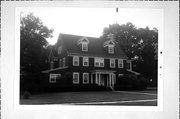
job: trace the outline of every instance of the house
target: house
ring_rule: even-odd
[[[73,85],[79,86],[94,85],[108,87],[113,89],[113,88],[116,83],[116,79],[124,74],[127,70],[131,71],[132,69],[131,62],[117,43],[113,37],[113,34],[109,34],[109,35],[108,39],[97,38],[81,36],[65,34],[60,34],[58,38],[57,42],[53,47],[50,53],[49,57],[50,69],[42,72],[44,74],[49,78],[47,79],[46,80],[46,84],[51,85],[57,85],[59,80],[61,80],[61,77],[64,77],[68,75],[68,79],[72,84]]]

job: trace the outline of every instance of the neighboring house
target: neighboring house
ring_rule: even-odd
[[[50,53],[49,57],[50,69],[45,71],[42,71],[42,73],[49,77],[48,78],[46,82],[47,83],[51,84],[55,84],[62,79],[57,77],[63,77],[68,73],[70,79],[69,79],[72,83],[74,85],[84,86],[85,85],[95,85],[108,87],[113,88],[116,83],[116,79],[124,74],[127,70],[131,71],[132,69],[131,62],[127,57],[120,47],[114,39],[112,34],[109,35],[109,39],[107,40],[102,39],[98,38],[88,37],[73,35],[64,34],[60,34],[56,44],[53,47]]]

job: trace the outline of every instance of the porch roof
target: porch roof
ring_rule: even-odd
[[[91,71],[92,75],[94,73],[99,73],[106,74],[115,73],[117,71],[113,70],[93,70]]]

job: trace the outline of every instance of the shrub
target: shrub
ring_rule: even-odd
[[[115,86],[115,90],[132,90],[137,89],[139,90],[146,89],[146,88],[148,84],[148,83],[147,79],[141,76],[138,76],[130,74],[127,74],[123,76],[118,78],[117,81],[116,85]]]

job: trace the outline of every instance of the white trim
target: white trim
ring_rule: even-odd
[[[126,70],[133,73],[137,75],[140,75],[140,73],[130,70]]]
[[[85,37],[83,37],[79,40],[78,41],[78,45],[82,43],[86,43],[82,41],[85,39],[87,42],[85,42],[89,44],[89,42],[88,38],[84,36]]]
[[[68,68],[68,66],[64,67],[61,67],[53,69],[42,71],[40,72],[43,73],[49,73],[50,71],[54,71],[62,69]]]
[[[89,58],[87,57],[83,57],[83,62],[83,66],[89,66]],[[85,58],[87,58],[87,65],[84,64],[85,62]]]
[[[118,59],[118,68],[124,68],[124,66],[123,59]],[[122,66],[121,67],[119,66],[120,62],[122,62]]]
[[[110,62],[110,68],[115,68],[116,66],[115,59],[111,59],[109,60]],[[113,67],[111,64],[112,63],[115,65]],[[113,62],[111,62],[112,60]]]
[[[83,84],[88,84],[89,82],[89,73],[83,73]],[[84,76],[87,75],[87,79],[88,77],[87,82],[84,82]]]
[[[73,72],[73,84],[79,84],[79,72]],[[77,82],[74,81],[74,77],[75,79],[74,75],[77,74],[78,76]]]
[[[73,66],[79,66],[79,60],[79,56],[73,56]],[[78,60],[77,59],[78,64],[75,64],[75,58],[77,58]]]

